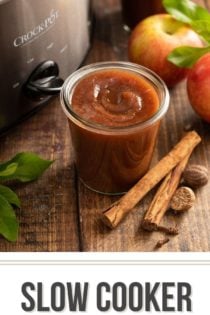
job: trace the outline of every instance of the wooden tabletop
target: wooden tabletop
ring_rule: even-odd
[[[70,136],[66,119],[60,107],[59,100],[56,99],[35,115],[15,128],[6,135],[0,138],[0,161],[7,160],[20,151],[33,151],[46,158],[56,160],[50,169],[37,181],[32,183],[16,185],[14,188],[22,200],[21,209],[16,211],[20,224],[19,237],[17,243],[10,243],[0,237],[0,251],[7,251],[153,251],[157,241],[164,238],[163,234],[159,232],[148,233],[141,230],[140,225],[143,216],[155,192],[150,193],[115,230],[108,230],[99,219],[99,213],[120,197],[111,197],[97,194],[84,187],[79,181],[74,166]],[[169,111],[162,124],[152,164],[154,164],[170,150],[182,136],[187,128],[196,130],[202,137],[203,141],[193,154],[190,161],[210,167],[210,126],[197,117],[192,110],[187,99],[185,81],[170,90],[171,102]],[[94,7],[96,18],[95,32],[92,47],[86,59],[85,64],[99,61],[116,60],[127,60],[127,44],[128,34],[123,28],[119,0],[94,0]],[[178,236],[170,237],[170,242],[162,247],[159,251],[210,251],[210,184],[197,191],[197,198],[195,206],[189,211],[181,215],[175,216],[170,213],[164,217],[164,225],[178,225],[180,231]],[[196,1],[203,5],[210,5],[210,1]]]

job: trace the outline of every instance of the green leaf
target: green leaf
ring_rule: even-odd
[[[0,180],[19,180],[22,182],[28,182],[37,179],[54,161],[45,160],[41,158],[35,154],[25,152],[27,153],[20,153],[10,160],[6,162],[0,164]],[[14,210],[12,206],[13,205],[20,207],[20,201],[17,195],[9,188],[0,184],[0,234],[4,236],[7,240],[11,241],[15,241],[17,240],[19,224],[16,218]]]
[[[5,166],[5,167],[0,165],[0,178],[3,177],[5,177],[10,176],[14,174],[18,166],[18,164],[16,163],[12,163],[10,164]]]
[[[4,197],[9,203],[14,205],[20,208],[20,201],[17,195],[9,188],[5,186],[1,185],[0,186],[0,196]]]
[[[210,43],[210,19],[208,20],[198,20],[193,22],[192,25],[193,30],[195,30],[202,38],[203,36],[203,39],[209,43]]]
[[[163,4],[167,12],[170,14],[176,19],[180,21],[191,25],[194,21],[201,20],[208,20],[210,19],[210,15],[208,11],[204,8],[189,0],[163,0]]]
[[[17,240],[18,232],[19,225],[14,211],[12,207],[9,203],[4,197],[0,195],[0,234],[4,236],[7,240],[11,241],[15,241]]]
[[[25,152],[27,153],[20,153],[10,160],[10,161],[0,164],[0,180],[18,180],[22,182],[27,182],[32,181],[36,179],[41,176],[44,171],[53,163],[53,161],[47,160],[45,160],[33,153],[29,153]],[[15,170],[15,172],[13,168],[13,172],[10,173],[5,175],[4,171],[10,169],[11,165],[15,165],[17,166]],[[2,174],[3,171],[3,176]]]
[[[174,49],[169,55],[167,59],[171,62],[176,65],[176,66],[189,68],[193,66],[196,61],[205,54],[209,52],[210,52],[210,46],[202,48],[192,47],[184,46]]]

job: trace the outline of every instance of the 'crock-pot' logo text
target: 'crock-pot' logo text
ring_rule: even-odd
[[[41,35],[50,29],[55,23],[59,16],[59,12],[54,10],[53,9],[50,13],[50,15],[38,25],[31,30],[25,34],[17,37],[14,41],[14,46],[17,47],[22,46],[34,40]]]

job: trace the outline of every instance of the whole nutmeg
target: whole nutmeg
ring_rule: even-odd
[[[188,187],[184,187],[184,186],[177,189],[171,200],[170,206],[173,210],[180,211],[185,211],[190,209],[193,205],[195,201],[195,195],[192,189]]]
[[[184,183],[189,186],[193,188],[197,188],[206,185],[208,182],[208,169],[205,167],[201,165],[189,165],[185,170],[183,174]]]

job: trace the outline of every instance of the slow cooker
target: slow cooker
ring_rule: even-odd
[[[0,54],[1,58],[0,75],[1,79],[0,90],[0,133],[2,133],[14,124],[25,118],[29,115],[48,102],[52,95],[59,92],[65,78],[79,66],[83,60],[86,54],[90,44],[91,7],[90,0],[0,0],[0,23],[1,35]]]

